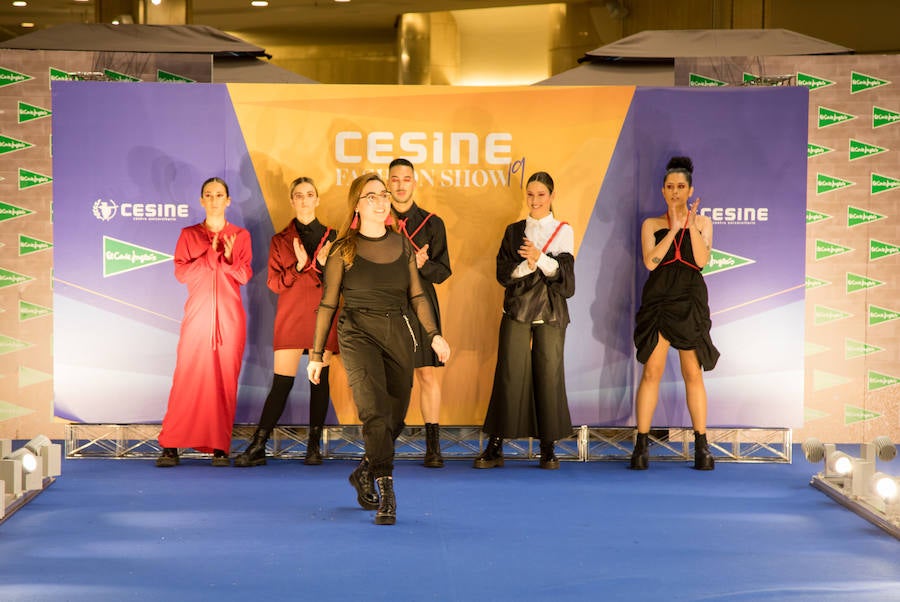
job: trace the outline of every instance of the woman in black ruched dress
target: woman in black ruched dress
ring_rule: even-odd
[[[707,398],[702,371],[714,369],[719,355],[710,338],[711,325],[707,289],[701,270],[709,260],[712,244],[712,221],[698,212],[699,199],[688,205],[693,192],[692,179],[693,165],[688,157],[673,157],[668,163],[662,191],[668,209],[665,215],[647,218],[642,224],[641,237],[644,264],[651,272],[642,292],[641,306],[637,314],[634,336],[637,358],[644,366],[636,397],[637,435],[629,468],[640,470],[647,469],[649,461],[649,433],[658,398],[660,381],[665,370],[667,354],[670,346],[678,350],[688,407],[695,435],[695,469],[713,470],[715,461],[709,449],[706,434]]]

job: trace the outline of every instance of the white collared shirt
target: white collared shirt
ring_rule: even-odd
[[[539,269],[548,277],[554,276],[558,270],[558,261],[545,253],[557,255],[561,253],[567,253],[574,254],[574,230],[567,224],[562,226],[557,234],[550,243],[548,248],[542,252],[537,262],[535,269],[529,268],[527,260],[523,260],[513,271],[511,275],[514,278],[521,278]],[[559,226],[560,222],[554,218],[552,212],[538,220],[526,216],[525,236],[541,250]]]

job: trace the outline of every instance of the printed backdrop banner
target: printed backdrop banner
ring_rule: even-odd
[[[695,183],[702,207],[715,222],[714,259],[706,270],[714,321],[713,338],[724,357],[708,378],[711,424],[776,427],[801,424],[806,143],[805,121],[806,89],[730,90],[726,91],[641,89],[631,87],[449,88],[444,87],[168,84],[138,85],[61,82],[53,84],[56,416],[78,422],[157,423],[164,416],[186,290],[174,279],[171,255],[180,229],[203,219],[198,187],[207,176],[223,176],[231,187],[230,221],[247,228],[253,237],[254,277],[243,291],[249,318],[237,422],[256,422],[271,380],[275,296],[265,287],[268,240],[291,220],[287,184],[300,174],[314,178],[320,193],[319,220],[339,228],[348,213],[347,189],[354,176],[373,169],[385,175],[390,159],[404,155],[417,166],[417,202],[446,222],[453,275],[438,288],[446,336],[455,354],[441,374],[444,400],[441,423],[480,424],[491,390],[502,301],[494,260],[505,225],[524,217],[524,182],[533,171],[548,170],[557,182],[554,213],[575,229],[577,282],[566,346],[571,411],[575,424],[612,425],[633,423],[631,405],[639,371],[630,337],[645,269],[640,258],[639,229],[642,218],[665,211],[660,192],[665,163],[672,154],[690,154],[696,162]],[[674,355],[663,388],[656,424],[687,425]],[[332,371],[333,421],[358,422],[339,361]],[[306,424],[307,408],[304,359],[283,424]],[[408,423],[422,423],[414,398]]]

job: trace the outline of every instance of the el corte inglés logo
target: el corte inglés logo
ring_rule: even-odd
[[[818,110],[818,120],[817,124],[818,128],[825,128],[855,119],[857,116],[825,107],[819,105]]]
[[[52,243],[20,234],[19,239],[19,256],[25,255],[49,249],[53,247]]]
[[[827,174],[817,173],[816,186],[817,195],[831,192],[855,185],[855,183],[851,181],[841,179]]]
[[[831,282],[819,279],[814,278],[810,276],[806,276],[805,281],[805,289],[811,289],[826,286],[831,284]]]
[[[833,152],[834,149],[810,143],[808,143],[807,148],[807,154],[808,158],[812,158],[823,155],[828,153]]]
[[[893,111],[875,106],[873,106],[873,115],[872,127],[875,128],[886,126],[900,121],[900,112]]]
[[[746,266],[755,263],[755,260],[733,254],[726,253],[713,248],[710,252],[709,260],[702,270],[704,276]]]
[[[26,216],[34,213],[34,211],[29,209],[24,208],[1,202],[0,203],[0,222]]]
[[[6,136],[0,135],[0,155],[25,149],[33,146],[33,144]]]
[[[890,84],[890,81],[880,79],[873,76],[851,71],[851,94],[853,94],[882,86]]]
[[[10,69],[0,67],[0,87],[8,85],[14,84],[33,79],[31,76],[14,71]]]
[[[884,348],[847,338],[845,341],[845,359],[852,359],[857,357],[861,357],[884,351]]]
[[[40,107],[32,105],[19,101],[18,104],[18,123],[22,123],[46,117],[52,114],[50,110]]]
[[[825,259],[853,251],[853,248],[847,247],[828,241],[821,239],[816,239],[815,244],[815,260],[820,260]]]
[[[867,389],[871,391],[895,385],[900,383],[900,378],[870,370],[869,369],[868,376]],[[870,412],[876,417],[881,415]]]
[[[18,170],[18,189],[20,190],[52,182],[52,178],[48,176],[20,168]]]
[[[866,143],[858,140],[850,139],[849,142],[849,157],[851,161],[876,155],[888,151],[889,149]]]
[[[871,420],[882,416],[879,413],[869,410],[847,404],[844,405],[844,421],[845,425]]]
[[[827,220],[832,218],[832,216],[824,213],[811,210],[807,208],[806,213],[806,223],[809,224],[815,223]]]
[[[32,344],[25,341],[23,341],[4,335],[0,335],[0,354],[5,354],[21,350],[32,346]]]
[[[808,87],[811,91],[830,86],[835,84],[835,82],[823,78],[819,78],[802,72],[797,72],[797,85]]]
[[[694,73],[690,73],[689,80],[689,86],[694,87],[715,87],[726,86],[728,83]]]
[[[856,292],[873,288],[884,285],[884,282],[869,278],[862,275],[846,272],[846,293],[850,294]]]
[[[900,312],[870,304],[868,308],[868,325],[872,326],[895,320],[900,318]]]
[[[34,278],[23,274],[17,273],[0,267],[0,288],[17,285],[34,280]]]
[[[182,83],[191,83],[195,82],[195,80],[182,76],[162,70],[157,70],[157,82]]]
[[[19,303],[19,321],[21,322],[46,316],[51,314],[52,310],[49,308],[20,300]]]
[[[108,236],[103,236],[103,276],[107,277],[147,267],[172,260],[173,256],[168,254],[113,238]]]
[[[135,77],[108,69],[104,69],[103,73],[109,80],[114,81],[136,82],[141,81],[139,78]]]
[[[870,194],[874,195],[889,191],[894,189],[900,187],[900,180],[876,173],[872,172],[870,183],[871,185],[870,190]]]
[[[876,260],[895,255],[900,252],[900,247],[886,242],[870,239],[869,248],[869,260]]]
[[[887,216],[852,206],[847,206],[847,227],[854,227],[863,224],[868,224],[885,218]]]
[[[816,305],[814,308],[814,323],[817,325],[841,320],[852,316],[853,314],[837,309],[821,305]]]
[[[49,67],[49,77],[50,81],[80,81],[84,79],[79,76],[65,71],[57,68]]]

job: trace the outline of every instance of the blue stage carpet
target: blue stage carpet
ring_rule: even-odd
[[[648,472],[628,472],[622,463],[563,463],[559,471],[541,471],[531,462],[510,461],[501,469],[473,470],[469,461],[452,461],[443,469],[426,469],[414,462],[400,462],[395,473],[399,521],[394,527],[372,525],[373,513],[358,508],[347,478],[355,463],[340,460],[309,468],[298,461],[270,461],[268,466],[248,469],[213,468],[206,462],[187,460],[174,469],[159,469],[146,460],[66,460],[59,480],[0,526],[0,600],[297,600],[673,600],[900,601],[900,542],[808,486],[810,476],[822,468],[806,463],[796,446],[794,465],[719,463],[713,473],[696,472],[683,463],[654,463]]]

